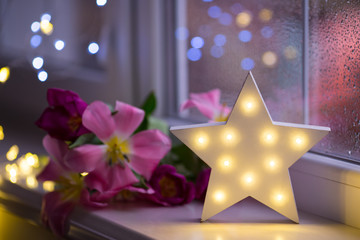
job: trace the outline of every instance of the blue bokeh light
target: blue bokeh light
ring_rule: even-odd
[[[203,2],[212,2],[214,0],[203,0]]]
[[[271,27],[267,26],[266,26],[261,29],[261,33],[264,38],[271,38],[273,35],[273,29]]]
[[[178,27],[175,32],[175,37],[179,40],[186,40],[188,38],[189,34],[189,30],[185,27]]]
[[[214,46],[211,47],[210,52],[213,57],[218,58],[222,57],[224,53],[224,51],[223,47],[214,45]]]
[[[238,38],[241,40],[239,41],[246,42],[250,42],[252,38],[252,34],[251,32],[247,30],[244,30],[240,32],[238,36]]]
[[[42,41],[42,37],[39,35],[35,35],[31,37],[30,42],[31,47],[36,48],[39,46],[40,46],[40,45]]]
[[[202,55],[202,53],[200,49],[196,48],[190,48],[187,52],[187,56],[189,60],[193,61],[197,61],[201,59]]]
[[[221,16],[222,12],[221,8],[217,6],[213,6],[209,8],[208,11],[208,15],[212,18],[219,18]]]
[[[241,62],[241,66],[243,69],[248,71],[253,69],[255,65],[255,63],[253,59],[249,58],[244,58]]]
[[[223,25],[227,26],[231,25],[233,18],[231,14],[227,13],[222,13],[220,17],[218,19],[219,23]]]
[[[217,34],[214,38],[214,42],[216,46],[224,46],[226,42],[226,36],[222,34]]]
[[[191,46],[194,48],[202,48],[204,46],[204,42],[205,43],[203,38],[197,36],[197,37],[192,38],[191,42]]]

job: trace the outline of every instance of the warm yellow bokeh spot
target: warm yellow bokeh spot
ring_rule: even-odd
[[[296,58],[297,56],[297,51],[295,47],[293,46],[287,46],[284,50],[284,55],[287,59],[291,60]]]
[[[29,188],[33,189],[38,187],[38,183],[37,179],[33,176],[28,176],[26,179],[26,184]]]
[[[1,68],[0,71],[0,83],[5,83],[8,79],[10,75],[10,68],[6,66],[6,67]]]
[[[250,13],[246,12],[243,12],[239,13],[236,17],[236,23],[238,26],[243,28],[248,26],[251,22],[252,21],[252,17]]]
[[[37,155],[36,154],[28,153],[25,156],[25,158],[27,162],[29,165],[30,166],[35,168],[39,167],[39,159]]]
[[[42,20],[40,23],[40,28],[42,32],[46,35],[51,35],[53,31],[53,24],[47,20]]]
[[[86,172],[81,173],[79,174],[84,177],[88,175],[90,173]]]
[[[55,187],[55,183],[52,181],[44,181],[43,184],[43,188],[44,190],[49,192],[54,191]]]
[[[17,145],[13,145],[9,150],[6,155],[6,158],[10,161],[12,161],[16,159],[18,155],[19,151],[19,147]]]
[[[32,171],[32,167],[25,158],[26,157],[21,157],[17,162],[19,166],[20,172],[21,174],[26,175],[30,174]]]
[[[265,8],[261,10],[260,9],[259,16],[260,20],[264,22],[267,22],[271,20],[273,16],[273,11],[269,9],[265,9]]]
[[[3,140],[4,139],[4,135],[3,128],[0,124],[0,140]]]
[[[273,67],[277,62],[277,56],[274,52],[270,51],[265,52],[262,56],[262,60],[265,65],[269,67]]]

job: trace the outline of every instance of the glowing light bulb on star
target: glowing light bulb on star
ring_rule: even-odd
[[[223,191],[219,190],[215,192],[213,196],[214,200],[217,202],[223,202],[225,199],[225,193]]]
[[[264,131],[261,135],[261,142],[266,145],[272,145],[276,143],[277,141],[277,136],[276,132],[271,129],[268,129]]]
[[[244,98],[241,105],[242,111],[245,115],[250,116],[254,115],[256,113],[257,107],[257,103],[255,99],[253,97],[249,96],[248,97],[244,97]]]

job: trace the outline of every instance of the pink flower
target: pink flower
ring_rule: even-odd
[[[75,140],[79,136],[89,132],[82,124],[82,115],[87,105],[77,94],[71,91],[61,90],[63,89],[50,88],[47,93],[47,99],[49,107],[45,109],[40,118],[36,123],[37,126],[47,131],[49,135],[55,138],[62,140],[66,140],[71,141]]]
[[[202,93],[190,93],[190,99],[186,101],[181,105],[180,110],[181,111],[189,108],[196,107],[201,113],[212,121],[216,121],[218,122],[222,121],[226,121],[231,110],[231,109],[224,104],[220,104],[220,97],[221,93],[219,89],[215,89],[208,92]]]
[[[85,127],[95,133],[98,138],[105,144],[97,145],[86,144],[76,148],[69,152],[66,162],[70,166],[80,172],[89,172],[89,176],[86,176],[85,181],[89,187],[97,189],[100,193],[103,191],[118,191],[123,188],[129,186],[138,181],[132,170],[142,175],[148,180],[151,176],[153,171],[160,161],[167,153],[170,149],[171,145],[170,139],[159,130],[149,130],[143,131],[131,136],[143,120],[144,116],[144,111],[130,105],[117,101],[115,108],[115,112],[113,115],[107,105],[99,101],[95,101],[83,112],[83,123]]]
[[[154,193],[147,195],[147,198],[156,203],[166,206],[185,204],[190,202],[194,199],[195,195],[195,188],[193,182],[187,182],[186,178],[182,175],[176,172],[175,166],[167,165],[162,165],[157,167],[153,174],[149,182],[149,186],[154,190]]]
[[[202,170],[198,176],[196,182],[195,186],[196,190],[196,194],[195,198],[200,200],[204,200],[205,199],[206,191],[207,189],[210,176],[211,169],[209,168],[205,168],[207,169]]]
[[[50,160],[48,164],[44,169],[37,177],[39,181],[54,181],[59,187],[56,191],[45,194],[43,198],[41,215],[44,223],[47,226],[56,234],[60,236],[65,235],[68,229],[68,216],[72,211],[76,204],[80,203],[87,206],[96,207],[103,207],[108,204],[104,201],[109,199],[102,198],[103,201],[99,201],[91,196],[84,183],[82,176],[67,166],[64,160],[69,151],[67,145],[63,142],[48,135],[43,138],[43,144],[50,156]]]

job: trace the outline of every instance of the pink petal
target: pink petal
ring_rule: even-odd
[[[62,197],[60,192],[51,192],[44,195],[42,203],[41,215],[43,223],[51,229],[56,235],[60,236],[64,236],[69,230],[69,226],[68,217],[74,208],[75,202],[70,201],[64,202],[62,201]]]
[[[101,162],[105,158],[106,154],[106,146],[104,145],[98,145],[86,144],[81,146],[80,146],[70,150],[66,156],[65,158],[65,162],[69,169],[76,172],[90,172],[94,170],[100,161]]]
[[[61,166],[51,159],[50,159],[49,163],[46,166],[42,171],[42,172],[37,175],[37,180],[42,181],[56,181],[64,172],[63,168]]]
[[[106,142],[111,137],[115,130],[115,123],[113,117],[111,116],[111,112],[108,106],[104,103],[100,101],[95,101],[89,105],[83,113],[82,122],[85,127],[94,133],[101,141]]]
[[[46,150],[49,154],[53,160],[54,160],[59,164],[64,167],[64,164],[63,159],[65,155],[68,151],[68,147],[64,142],[57,139],[53,138],[48,135],[46,135],[43,139],[43,145]]]
[[[220,99],[220,91],[219,89],[215,89],[208,92],[202,93],[191,93],[190,96],[190,100],[188,100],[181,105],[180,110],[181,111],[192,107],[196,107],[203,115],[210,119],[214,119],[214,117],[216,110],[220,109],[222,105],[219,103]]]
[[[167,154],[171,147],[171,141],[167,135],[163,134],[160,130],[154,129],[148,130],[140,132],[134,135],[129,141],[130,143],[131,155],[135,155],[144,158],[161,159]]]
[[[116,130],[117,134],[120,138],[124,140],[129,138],[129,137],[138,127],[141,123],[144,117],[144,111],[140,109],[125,103],[117,101],[116,103],[115,110],[118,112],[113,116],[116,124]]]
[[[94,201],[94,200],[87,189],[83,189],[82,193],[81,191],[80,202],[81,204],[88,207],[101,208],[108,206],[108,203],[106,202]]]
[[[152,175],[154,170],[160,162],[161,158],[155,158],[157,159],[149,158],[144,158],[134,155],[132,156],[130,156],[130,164],[133,170],[145,177],[148,181],[150,179]]]
[[[214,89],[204,93],[191,93],[190,95],[190,99],[191,99],[198,102],[206,103],[210,105],[215,106],[220,105],[220,99],[221,91],[218,89]]]
[[[116,190],[120,190],[125,187],[129,186],[137,182],[138,182],[138,180],[133,173],[129,167],[125,165],[124,169],[118,164],[110,168],[109,175],[109,179],[111,179],[111,189]]]
[[[101,196],[97,196],[97,198],[105,198],[109,196],[111,197],[115,195],[119,190],[139,181],[137,179],[129,167],[125,165],[124,169],[118,164],[114,166],[110,166],[104,162],[104,164],[100,163],[95,170],[87,175],[84,180],[88,188],[97,190]]]

